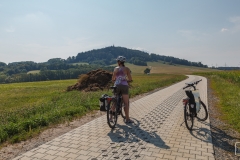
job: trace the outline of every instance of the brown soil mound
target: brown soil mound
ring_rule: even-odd
[[[86,74],[84,74],[80,75],[78,81],[75,85],[69,86],[68,85],[67,91],[77,90],[84,91],[89,92],[87,91],[92,91],[103,90],[103,89],[108,87],[110,84],[112,76],[112,73],[109,72],[101,69],[97,69],[99,70],[94,70]]]

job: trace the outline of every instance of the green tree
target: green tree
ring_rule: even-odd
[[[144,71],[145,75],[146,74],[150,73],[150,69],[148,68],[147,67]]]

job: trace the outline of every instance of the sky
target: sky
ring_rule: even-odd
[[[175,57],[205,64],[209,66],[240,66],[240,0],[142,0],[43,0],[39,1],[27,0],[0,0],[0,61],[6,63],[24,61],[44,62],[52,58],[61,58],[65,59],[71,56],[75,56],[80,52],[107,47],[112,45],[141,50],[150,53]]]

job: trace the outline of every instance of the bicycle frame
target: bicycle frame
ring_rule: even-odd
[[[108,102],[111,102],[109,101],[113,98],[115,98],[117,103],[116,105],[118,106],[116,106],[119,112],[120,110],[121,112],[122,107],[121,106],[122,101],[122,97],[121,93],[117,94],[116,92],[116,88],[113,88],[113,94],[114,94]],[[120,102],[119,103],[119,101],[120,101]]]

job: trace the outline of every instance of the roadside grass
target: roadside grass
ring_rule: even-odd
[[[201,75],[209,78],[210,80],[210,86],[214,93],[219,99],[219,100],[216,105],[217,109],[220,111],[221,115],[220,114],[220,119],[227,123],[231,128],[239,132],[240,134],[240,97],[240,71],[223,71],[221,72],[202,73],[198,73],[196,74]]]
[[[84,92],[76,91],[66,92],[67,87],[74,84],[78,81],[75,79],[73,80],[43,81],[43,82],[14,83],[10,84],[1,84],[0,87],[1,92],[0,97],[0,138],[0,145],[5,142],[14,143],[27,139],[34,136],[49,126],[70,121],[76,118],[79,118],[88,112],[99,109],[99,102],[98,100],[102,94],[112,95],[111,90],[107,90],[94,92]],[[186,78],[186,76],[180,75],[154,74],[149,75],[135,74],[133,78],[132,88],[130,90],[131,97],[153,90],[157,88],[171,85]]]

